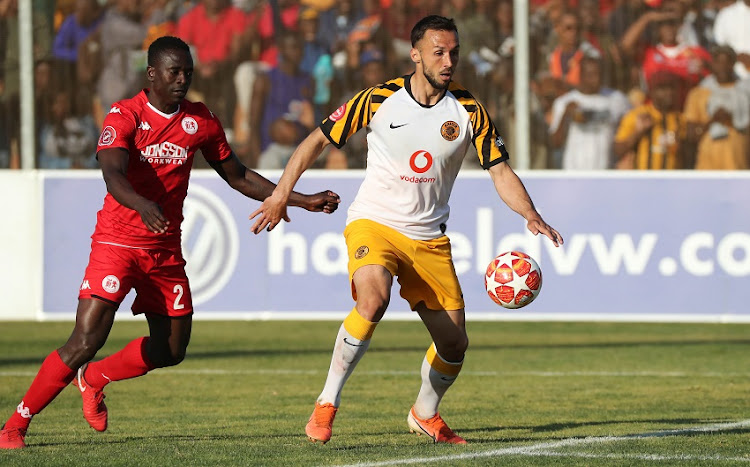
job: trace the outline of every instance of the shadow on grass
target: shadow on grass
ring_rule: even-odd
[[[491,345],[472,345],[467,352],[484,351],[513,350],[535,349],[539,350],[550,349],[610,349],[644,347],[670,347],[716,345],[739,345],[746,346],[750,344],[750,339],[719,339],[715,340],[685,340],[651,341],[604,342],[580,343],[499,344]],[[210,351],[192,350],[188,347],[187,359],[194,360],[201,360],[223,358],[233,358],[262,357],[331,354],[332,346],[323,348],[240,349],[233,349]],[[383,353],[424,352],[428,343],[425,339],[425,346],[379,346],[375,340],[367,353]],[[33,357],[0,357],[0,365],[10,365],[41,364],[45,357],[40,355]],[[108,355],[97,355],[94,360],[98,360]]]
[[[518,344],[470,345],[468,352],[527,349],[610,349],[644,347],[669,347],[715,345],[750,345],[750,340],[744,339],[730,339],[728,340],[686,340],[652,341],[609,342],[593,343],[560,343]],[[187,358],[194,359],[230,358],[238,357],[323,354],[330,355],[333,347],[311,348],[259,349],[207,351],[199,351],[191,352],[189,348]],[[415,346],[378,346],[376,338],[367,353],[383,353],[424,352],[428,343],[425,339],[425,345]]]
[[[750,433],[750,427],[740,427],[722,430],[701,430],[702,425],[710,424],[731,423],[735,420],[716,420],[693,418],[676,418],[672,419],[663,418],[659,419],[613,420],[578,422],[564,422],[540,425],[501,426],[472,428],[463,428],[459,430],[462,435],[473,433],[486,433],[490,435],[494,432],[499,433],[508,430],[524,430],[534,433],[548,433],[571,429],[598,426],[644,424],[667,425],[671,428],[656,428],[640,433],[615,435],[622,437],[640,437],[651,435],[659,437],[676,436],[682,436],[693,437],[719,433],[724,434],[745,434]],[[575,438],[582,438],[595,435],[572,435],[570,436],[518,437],[504,436],[492,439],[474,439],[464,436],[471,443],[524,442],[531,441],[544,442]]]
[[[750,433],[750,427],[742,427],[718,431],[700,430],[701,426],[707,423],[732,423],[728,420],[715,420],[678,418],[672,419],[621,420],[581,422],[572,422],[540,425],[487,427],[477,428],[463,428],[458,431],[468,442],[469,446],[487,444],[496,445],[506,443],[510,444],[536,442],[552,442],[598,435],[540,436],[505,436],[491,437],[492,432],[500,432],[508,430],[528,430],[533,433],[546,433],[565,429],[609,425],[625,425],[646,423],[670,425],[674,428],[661,428],[638,433],[613,435],[619,437],[626,438],[630,437],[639,438],[650,435],[661,437],[678,436],[694,437],[718,434],[737,434],[744,435]],[[161,434],[150,436],[103,436],[97,439],[62,440],[58,442],[30,442],[29,447],[55,447],[75,445],[86,446],[136,443],[168,440],[175,443],[220,442],[246,442],[252,440],[258,441],[258,437],[250,434],[227,434],[205,435],[175,434]],[[334,441],[325,446],[310,442],[304,435],[290,434],[274,434],[261,436],[266,439],[279,439],[298,442],[301,446],[306,445],[335,452],[343,452],[392,446],[392,442],[374,443],[370,441],[352,444],[350,439],[341,445]],[[415,437],[410,433],[382,432],[374,433],[369,431],[366,436],[379,436],[393,440],[400,435],[407,437]],[[474,438],[466,435],[472,433],[487,433],[490,438]],[[425,444],[432,445],[429,438],[423,436]],[[687,425],[684,430],[673,426]]]

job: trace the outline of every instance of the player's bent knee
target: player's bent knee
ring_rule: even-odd
[[[184,360],[186,353],[186,349],[173,350],[166,346],[161,347],[153,346],[148,353],[148,357],[151,362],[157,368],[163,368],[177,365]]]
[[[469,344],[468,337],[464,336],[458,336],[454,339],[446,340],[440,343],[436,342],[437,349],[440,356],[449,361],[457,362],[462,360]]]
[[[89,339],[72,336],[64,346],[58,350],[64,362],[72,368],[77,368],[94,359],[96,354],[103,344],[96,339]]]
[[[183,361],[185,357],[185,353],[180,353],[182,354],[171,355],[165,362],[165,367],[171,366],[175,366],[179,364]]]
[[[379,321],[385,312],[389,304],[388,297],[372,296],[367,298],[362,297],[357,302],[356,307],[358,312],[361,316],[369,321]]]

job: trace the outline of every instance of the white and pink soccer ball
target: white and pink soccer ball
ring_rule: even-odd
[[[523,252],[511,251],[500,254],[489,263],[485,275],[485,287],[490,298],[499,305],[508,309],[515,309],[523,307],[532,302],[539,294],[542,284],[542,275],[540,267],[533,258]]]

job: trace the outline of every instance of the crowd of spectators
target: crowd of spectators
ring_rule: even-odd
[[[154,38],[167,34],[179,36],[193,48],[195,71],[189,100],[202,100],[219,117],[236,152],[247,166],[263,169],[282,168],[294,148],[312,128],[358,90],[410,72],[410,29],[416,21],[427,14],[439,14],[456,19],[462,52],[455,79],[484,103],[512,153],[515,134],[513,0],[33,0],[35,118],[37,129],[37,168],[95,168],[95,145],[102,121],[112,104],[145,88],[146,48]],[[531,144],[530,163],[532,169],[748,169],[750,155],[750,0],[529,0]],[[18,0],[0,0],[0,168],[19,167],[19,97]],[[317,162],[320,168],[364,168],[366,140],[355,138],[341,150],[331,149]],[[466,166],[479,165],[467,156]]]

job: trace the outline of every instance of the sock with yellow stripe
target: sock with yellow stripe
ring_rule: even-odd
[[[463,362],[450,362],[445,360],[438,354],[434,342],[429,348],[426,354],[421,367],[422,385],[416,401],[414,405],[414,410],[419,418],[425,420],[431,418],[438,413],[438,406],[442,398],[448,389],[453,383],[461,370]]]
[[[364,354],[369,346],[371,337],[378,322],[369,322],[359,315],[355,307],[341,325],[335,343],[331,363],[325,385],[322,392],[317,400],[320,404],[331,403],[337,408],[340,404],[341,392],[345,383]]]

